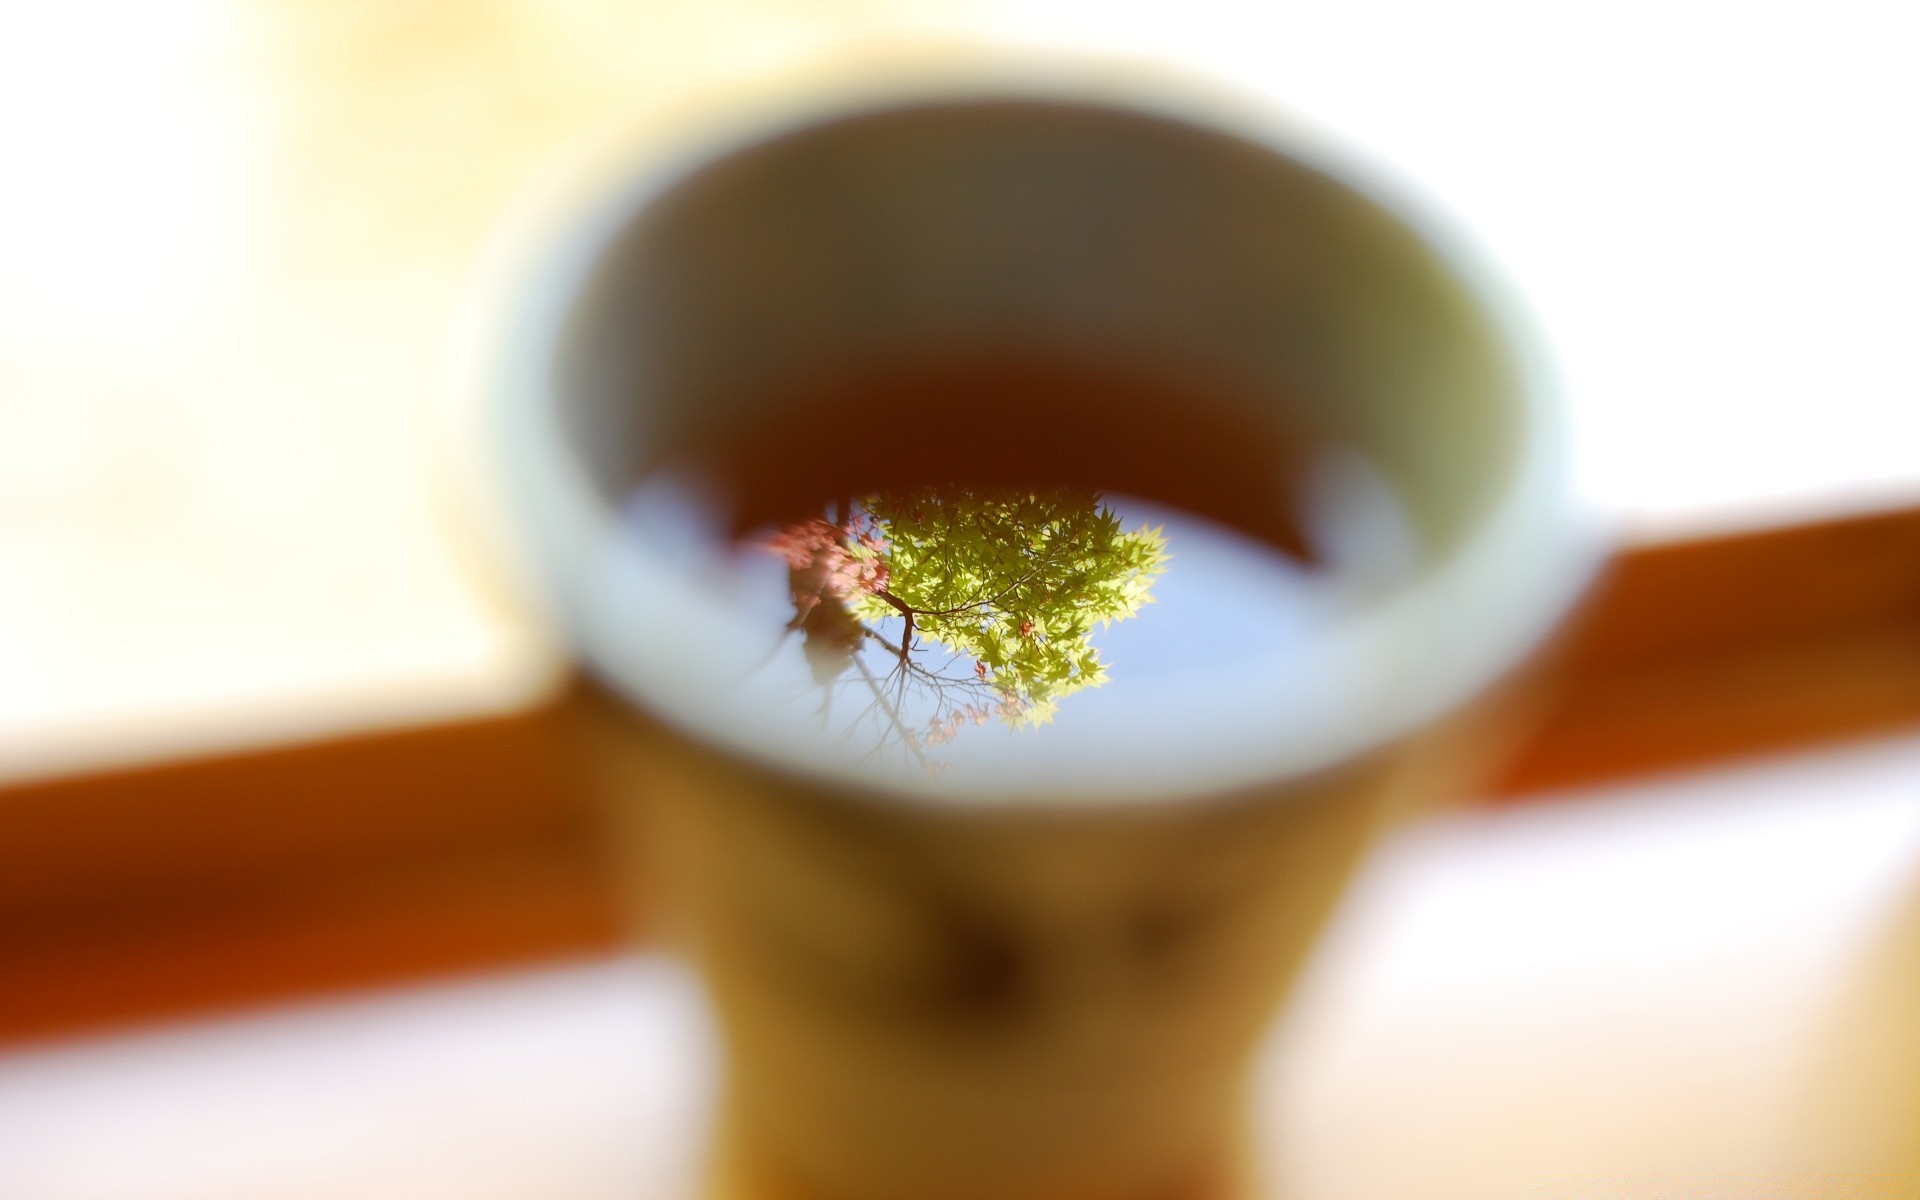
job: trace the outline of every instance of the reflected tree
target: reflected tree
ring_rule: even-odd
[[[795,614],[788,629],[800,632],[815,681],[830,690],[852,684],[866,692],[866,709],[923,766],[938,767],[925,750],[951,740],[966,725],[997,721],[1017,729],[1051,721],[1061,699],[1106,681],[1107,669],[1091,639],[1096,630],[1138,614],[1166,560],[1164,533],[1157,527],[1127,528],[1096,492],[1072,489],[1025,491],[944,488],[843,499],[828,515],[787,524],[770,542],[786,559]],[[885,656],[862,653],[877,645]]]

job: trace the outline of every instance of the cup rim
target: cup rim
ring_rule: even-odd
[[[1523,662],[1568,613],[1599,567],[1605,543],[1600,516],[1582,503],[1573,485],[1565,411],[1543,339],[1524,306],[1463,236],[1434,216],[1436,207],[1403,181],[1385,187],[1346,152],[1301,129],[1269,100],[1188,71],[1095,55],[1001,51],[929,64],[894,61],[848,73],[830,60],[709,97],[660,141],[602,148],[565,190],[589,202],[557,205],[557,226],[530,240],[531,262],[506,275],[502,332],[483,369],[498,479],[512,507],[513,538],[547,618],[578,657],[623,696],[682,732],[774,771],[829,784],[837,790],[986,807],[1172,801],[1306,778],[1379,751],[1473,701]],[[1266,751],[1182,787],[1119,775],[1077,788],[980,787],[938,776],[911,788],[827,762],[785,754],[675,715],[671,703],[618,669],[613,620],[581,586],[596,559],[622,554],[615,511],[589,485],[558,427],[550,370],[567,317],[607,246],[654,200],[697,171],[739,151],[830,122],[907,107],[982,101],[1062,102],[1179,123],[1237,138],[1330,179],[1381,209],[1435,256],[1515,362],[1522,425],[1507,484],[1459,546],[1355,621],[1360,641],[1391,661],[1409,629],[1428,631],[1419,648],[1431,657],[1406,685],[1380,696],[1332,698],[1347,718],[1299,730],[1275,730]]]

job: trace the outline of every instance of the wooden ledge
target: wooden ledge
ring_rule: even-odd
[[[551,956],[608,951],[622,927],[598,820],[564,748],[582,699],[572,693],[518,715],[0,789],[0,1039],[14,1040]],[[1565,639],[1554,665],[1546,720],[1495,789],[1494,802],[1515,803],[1554,790],[1773,752],[1920,723],[1920,508],[1731,537],[1643,546],[1625,552]]]

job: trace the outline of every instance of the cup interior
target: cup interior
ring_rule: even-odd
[[[1209,783],[1243,783],[1326,767],[1437,717],[1512,666],[1572,601],[1591,558],[1566,499],[1553,404],[1529,336],[1450,241],[1264,128],[1189,116],[1174,106],[985,93],[848,105],[732,133],[639,177],[578,231],[537,294],[507,398],[510,467],[562,616],[590,662],[635,700],[708,740],[803,768],[770,734],[676,708],[674,673],[693,669],[659,628],[698,619],[699,597],[675,591],[668,568],[620,541],[621,503],[651,472],[749,440],[790,416],[791,382],[857,364],[969,355],[984,347],[1028,347],[1132,372],[1206,377],[1221,403],[1158,412],[1133,439],[1060,437],[1047,451],[1067,470],[1075,458],[1133,460],[1165,500],[1237,522],[1226,494],[1181,496],[1179,480],[1236,479],[1244,513],[1279,507],[1287,460],[1305,440],[1358,454],[1396,495],[1420,544],[1419,567],[1319,646],[1289,696],[1210,733]],[[1123,757],[1070,791],[1149,795]],[[1190,429],[1223,430],[1217,464],[1181,447]],[[882,414],[862,414],[874,438],[890,436]]]

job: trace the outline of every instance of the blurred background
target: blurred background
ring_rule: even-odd
[[[1168,58],[1241,82],[1358,152],[1470,232],[1510,276],[1554,342],[1576,421],[1580,489],[1617,520],[1626,554],[1568,644],[1558,702],[1493,797],[1408,831],[1369,868],[1277,1039],[1261,1133],[1297,1196],[1892,1195],[1920,1184],[1920,355],[1919,14],[1908,4],[1225,4],[696,2],[584,0],[84,0],[0,8],[0,1190],[13,1197],[668,1196],[692,1164],[709,1055],[700,1012],[674,968],[620,947],[593,825],[563,767],[566,671],[536,630],[493,593],[446,482],[450,340],[501,221],[567,145],[711,87],[860,39],[986,37]]]

